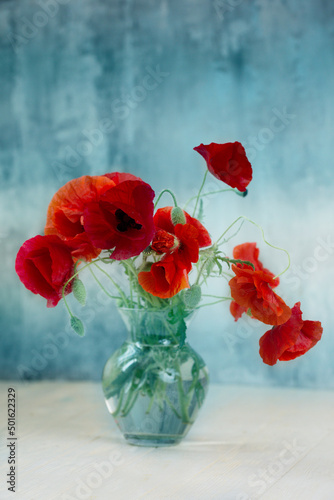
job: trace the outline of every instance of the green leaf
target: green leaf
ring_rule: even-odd
[[[86,301],[86,291],[85,287],[83,283],[80,279],[76,278],[74,281],[72,291],[73,289],[73,294],[77,301],[83,306],[85,305]]]
[[[207,276],[211,276],[210,275],[213,269],[215,262],[211,257],[207,264],[206,269]]]
[[[78,317],[72,316],[70,321],[72,329],[80,336],[84,336],[84,327],[82,322]]]
[[[221,262],[220,264],[218,257],[217,259],[216,257],[215,262],[219,270],[219,274],[222,274],[222,267]]]

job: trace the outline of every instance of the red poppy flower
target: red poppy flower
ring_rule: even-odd
[[[206,161],[208,169],[215,177],[224,182],[233,188],[237,188],[240,192],[245,192],[248,185],[252,179],[252,168],[242,145],[238,142],[221,144],[212,143],[208,145],[201,144],[200,146],[194,148],[194,150],[201,154]]]
[[[76,258],[84,258],[88,261],[98,256],[102,248],[110,249],[116,247],[112,257],[118,259],[128,258],[139,253],[149,244],[153,236],[153,205],[152,200],[154,196],[153,190],[139,178],[127,173],[114,172],[99,176],[86,176],[70,181],[55,194],[49,206],[45,230],[45,234],[55,234],[67,242],[68,246],[72,248],[72,255]]]
[[[302,321],[302,314],[299,301],[292,309],[292,313],[290,319],[282,325],[275,326],[261,337],[259,342],[260,346],[260,354],[265,364],[272,365],[276,364],[277,360],[286,361],[294,359],[304,354],[313,347],[321,338],[323,330],[320,321]]]
[[[116,185],[122,182],[132,180],[142,181],[142,179],[129,173],[119,172],[114,172],[110,173],[104,174],[104,176],[113,181],[115,185]]]
[[[230,312],[234,319],[236,321],[241,318],[244,313],[247,313],[247,308],[240,305],[236,302],[235,301],[231,301],[230,306]]]
[[[161,261],[152,264],[150,271],[146,272],[140,272],[138,275],[138,280],[143,289],[149,293],[162,299],[171,298],[184,288],[189,288],[188,275],[186,269],[178,266],[172,254],[168,254]]]
[[[157,253],[172,253],[175,262],[178,267],[185,268],[189,273],[192,267],[191,262],[195,263],[198,261],[199,255],[198,230],[193,226],[189,224],[177,224],[174,228],[175,235],[159,229],[156,233],[151,246],[153,250],[157,248],[161,251]],[[161,240],[161,230],[164,233],[163,242]],[[168,239],[172,237],[172,241]]]
[[[93,245],[89,237],[85,232],[83,224],[83,212],[88,203],[98,200],[101,194],[102,194],[111,187],[115,186],[115,182],[106,176],[83,176],[79,178],[71,180],[58,190],[53,197],[48,208],[45,230],[45,235],[57,235],[71,246],[73,256],[77,258],[83,258],[90,260],[98,256],[101,250]]]
[[[251,312],[252,316],[266,324],[277,325],[284,323],[288,320],[291,315],[291,310],[279,296],[273,292],[272,288],[274,281],[272,277],[263,271],[255,271],[252,269],[242,269],[232,264],[232,268],[236,275],[229,283],[232,297],[238,304]]]
[[[158,209],[154,217],[154,221],[157,231],[152,243],[152,248],[155,249],[158,243],[157,236],[161,230],[162,230],[175,237],[175,241],[172,250],[175,261],[179,267],[185,267],[189,273],[191,267],[191,263],[197,263],[199,256],[199,248],[205,247],[211,245],[211,239],[208,232],[198,220],[192,217],[184,211],[186,222],[185,224],[176,224],[174,227],[171,217],[172,207],[166,207]]]
[[[258,260],[259,254],[259,250],[256,245],[256,243],[245,243],[234,247],[233,252],[233,258],[250,262],[253,264],[256,271],[262,271],[274,278],[276,276],[268,270],[269,269],[264,268],[262,263]],[[232,301],[230,305],[230,311],[236,322],[240,318],[243,313],[247,312],[247,309],[241,306],[234,301]],[[238,263],[236,266],[242,268],[247,268],[252,269],[252,267],[245,264]],[[271,286],[273,288],[279,285],[279,278],[276,278]]]
[[[154,221],[156,228],[156,232],[150,247],[159,254],[166,253],[165,257],[159,262],[152,264],[150,271],[139,273],[138,278],[141,285],[146,291],[161,298],[167,298],[172,297],[184,288],[189,288],[188,275],[192,268],[192,262],[197,262],[199,257],[199,247],[211,245],[211,239],[207,231],[200,222],[184,212],[186,223],[174,225],[171,218],[172,207],[165,207],[157,211],[154,217]]]
[[[64,242],[57,236],[49,235],[51,236],[37,236],[26,241],[21,247],[16,258],[15,269],[21,281],[27,289],[47,299],[47,307],[52,307],[56,306],[62,296],[62,290],[65,283],[73,274],[74,265],[70,250]],[[71,292],[71,281],[65,292],[67,294]]]
[[[83,217],[84,229],[92,242],[97,248],[108,249],[115,248],[111,256],[115,260],[127,259],[140,254],[150,243],[155,232],[153,217],[154,204],[153,204],[154,192],[150,186],[141,180],[121,180],[121,174],[119,174],[119,183],[105,192],[97,201],[89,203],[84,210]]]
[[[174,226],[171,218],[171,214],[173,207],[165,207],[157,210],[154,216],[154,223],[156,228],[164,230],[172,234],[175,234],[175,226]],[[186,224],[189,224],[198,230],[197,242],[198,241],[199,248],[205,247],[211,245],[211,239],[209,233],[201,223],[201,222],[196,219],[192,217],[185,211],[183,211],[186,219]]]

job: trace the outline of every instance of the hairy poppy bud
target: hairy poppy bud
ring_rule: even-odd
[[[171,212],[171,216],[172,222],[174,226],[178,224],[186,224],[186,218],[184,214],[184,211],[179,207],[174,207]]]
[[[197,306],[199,303],[201,299],[201,289],[199,285],[192,285],[191,287],[183,292],[183,296],[182,298],[186,306],[191,309]]]

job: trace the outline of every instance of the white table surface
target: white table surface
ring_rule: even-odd
[[[0,499],[29,500],[140,500],[174,499],[179,500],[252,500],[259,498],[266,500],[334,500],[334,392],[273,388],[211,386],[206,402],[196,422],[183,442],[177,446],[162,448],[148,448],[131,446],[125,442],[105,405],[100,384],[91,383],[45,382],[27,384],[1,382],[0,430],[1,434]],[[6,475],[8,471],[6,441],[7,387],[15,387],[17,394],[17,433],[18,439],[17,492],[7,492]]]

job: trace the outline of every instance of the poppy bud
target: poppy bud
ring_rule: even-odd
[[[173,225],[175,226],[178,224],[186,224],[186,219],[184,213],[184,211],[179,207],[174,207],[171,212],[171,217]]]
[[[191,309],[196,307],[199,303],[201,299],[201,289],[199,285],[194,284],[188,289],[184,291],[183,296],[182,298],[186,306]]]

